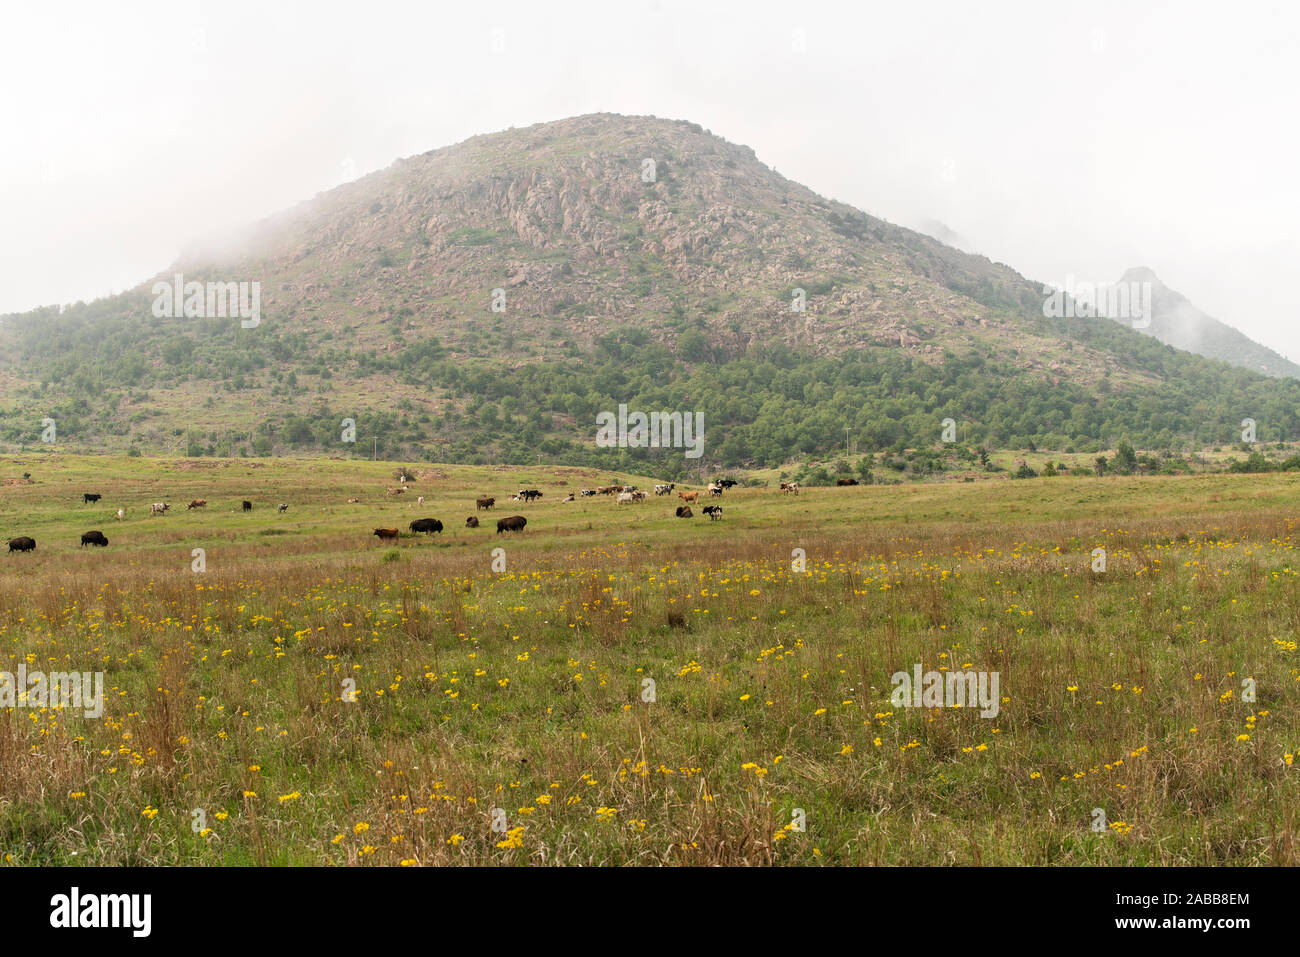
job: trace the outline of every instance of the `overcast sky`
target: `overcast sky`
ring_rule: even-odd
[[[1299,361],[1297,114],[1300,78],[1300,3],[994,2],[801,2],[466,3],[182,2],[7,5],[0,62],[0,313],[118,292],[163,269],[192,241],[248,223],[404,156],[452,144],[472,135],[595,111],[686,119],[755,150],[761,161],[818,192],[904,225],[939,219],[982,252],[1039,281],[1114,281],[1127,267],[1145,264],[1204,310]]]

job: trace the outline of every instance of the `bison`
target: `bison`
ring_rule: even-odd
[[[35,540],[29,537],[17,537],[8,541],[9,549],[11,553],[15,551],[23,552],[35,550],[36,546]]]
[[[841,487],[856,486],[860,484],[858,480],[853,478],[841,478],[837,480],[837,486]]]
[[[187,507],[187,510],[192,510],[198,508],[203,508],[207,506],[207,501],[203,499],[196,499],[191,501]]]
[[[469,516],[466,520],[466,528],[479,528],[479,519],[475,516]]]
[[[83,493],[83,504],[96,503],[102,498],[101,494],[93,493]]]
[[[412,521],[409,526],[411,532],[435,533],[441,533],[443,529],[443,525],[440,520],[432,518],[425,518]]]
[[[491,509],[495,504],[495,497],[482,497],[476,499],[476,510],[484,509],[483,510]]]
[[[398,529],[394,528],[389,529],[383,528],[375,528],[373,534],[382,540],[397,540],[399,533]]]
[[[81,534],[81,546],[83,547],[88,544],[100,547],[105,547],[110,543],[100,530],[93,530]]]
[[[504,531],[523,531],[527,521],[524,516],[511,516],[505,518],[499,519],[497,523],[497,533],[499,534]]]
[[[253,507],[251,501],[246,500],[242,500],[241,507],[243,511],[251,511]]]
[[[678,518],[693,518],[693,513],[689,506],[678,506],[675,513]]]

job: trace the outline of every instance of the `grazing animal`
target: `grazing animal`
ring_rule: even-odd
[[[389,529],[381,528],[375,528],[373,534],[383,540],[397,540],[399,533],[398,529],[394,528]]]
[[[675,490],[675,483],[659,483],[654,486],[654,492],[656,496],[669,494]]]
[[[675,513],[677,518],[693,518],[693,513],[689,506],[678,506]]]
[[[612,486],[598,487],[598,493],[604,495],[609,495],[621,490],[621,486],[610,485]]]
[[[441,533],[443,529],[443,525],[440,520],[432,518],[425,518],[412,521],[409,526],[411,532],[437,533]]]
[[[712,521],[720,520],[722,515],[722,506],[711,505],[703,508],[703,513],[709,515]]]
[[[125,515],[125,509],[120,507],[117,511],[117,517],[119,521],[124,519]]]
[[[479,519],[475,516],[471,516],[466,518],[466,528],[479,528]]]
[[[387,494],[390,496],[396,496],[404,493],[407,489],[404,487],[402,488],[393,489],[391,488],[387,489]]]
[[[417,498],[417,505],[422,506],[425,500],[423,495]]]
[[[786,493],[792,493],[797,496],[799,493],[799,484],[796,482],[782,482],[780,488],[781,492]]]
[[[35,550],[36,546],[35,540],[29,537],[17,537],[8,541],[9,549],[11,553],[15,551],[23,552]]]
[[[648,493],[642,490],[638,490],[631,493],[637,502],[645,501],[648,495]]]
[[[359,503],[360,499],[356,497],[348,498],[348,503],[351,504]]]
[[[678,495],[684,502],[691,503],[696,502],[698,497],[699,492],[679,492]]]
[[[571,502],[575,501],[575,497],[574,493],[570,492],[566,498],[561,501],[566,502]]]
[[[188,511],[193,509],[206,507],[208,501],[201,499],[196,499],[191,501],[187,507]]]
[[[81,534],[81,546],[83,547],[88,544],[94,545],[100,547],[105,547],[110,543],[100,530],[92,530]]]
[[[519,494],[521,499],[526,502],[530,502],[536,499],[543,497],[543,493],[541,491],[534,489],[522,490]]]
[[[497,533],[499,534],[504,531],[523,531],[527,521],[524,516],[511,516],[505,518],[499,519],[497,523]]]
[[[93,493],[83,493],[83,504],[93,503],[97,502],[102,498],[101,494]]]
[[[485,509],[491,509],[495,504],[495,497],[482,497],[476,499],[476,510]]]
[[[285,503],[281,503],[277,505],[277,511],[282,514],[286,512],[289,506]]]
[[[708,489],[709,493],[714,496],[721,496],[724,490],[722,486],[715,484],[709,484]]]
[[[627,503],[629,504],[636,501],[635,493],[624,492],[618,495],[615,503],[619,505]]]
[[[583,497],[593,497],[598,494],[596,490],[592,489],[584,489],[579,493]]]
[[[846,479],[842,478],[837,480],[837,486],[843,487],[850,486],[856,486],[860,484],[857,479],[850,478]]]
[[[151,506],[151,515],[162,515],[166,513],[170,506],[166,503],[153,503]]]
[[[241,507],[243,511],[251,511],[253,507],[251,501],[243,500],[241,503]]]
[[[739,483],[735,480],[729,479],[730,478],[716,481],[716,483],[726,489],[730,489]]]

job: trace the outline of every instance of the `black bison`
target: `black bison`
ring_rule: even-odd
[[[411,532],[437,533],[441,533],[443,529],[443,525],[440,520],[432,518],[425,518],[412,521],[409,526]]]
[[[375,528],[373,534],[383,540],[397,540],[399,533],[398,529],[394,528],[389,529],[383,528]]]
[[[676,508],[676,517],[683,518],[693,518],[693,512],[689,506],[680,506]]]
[[[35,550],[36,546],[35,540],[29,537],[18,537],[8,541],[9,549],[11,553],[15,551],[23,552]]]
[[[248,511],[252,510],[252,502],[244,499],[241,503],[241,507],[243,511]]]
[[[97,502],[102,498],[101,494],[93,493],[83,493],[83,504],[87,504]]]
[[[837,486],[841,487],[852,486],[856,486],[860,484],[857,479],[850,478],[846,479],[842,478],[837,480]]]
[[[475,516],[471,516],[466,518],[466,524],[465,522],[467,528],[479,528],[479,519]]]
[[[499,534],[504,531],[523,531],[527,521],[525,517],[521,516],[511,516],[505,518],[499,519],[497,523],[497,533]]]
[[[93,530],[81,534],[81,546],[83,547],[88,544],[100,547],[105,547],[110,543],[100,530]]]
[[[482,497],[476,499],[476,510],[483,509],[491,509],[495,503],[495,497]]]

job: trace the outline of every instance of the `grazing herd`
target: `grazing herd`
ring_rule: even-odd
[[[576,495],[586,498],[602,495],[615,496],[616,506],[640,503],[647,500],[649,494],[633,485],[616,484],[568,493],[563,502],[576,502]],[[693,518],[692,504],[697,505],[701,491],[677,491],[675,483],[656,483],[653,490],[656,497],[676,493],[683,503],[674,510],[677,518]],[[440,534],[445,526],[437,518],[420,518],[408,523],[411,534]],[[523,532],[528,522],[523,515],[511,515],[497,520],[497,534],[504,532]],[[8,539],[9,553],[35,551],[37,543],[29,535]],[[99,530],[90,530],[81,535],[81,546],[108,547],[109,539]],[[718,497],[738,483],[730,478],[708,483],[707,490],[710,497]],[[531,503],[543,497],[543,492],[537,489],[520,489],[510,500]],[[375,528],[372,534],[382,541],[397,541],[400,536],[398,528]],[[475,499],[475,511],[491,510],[496,505],[496,497],[480,496]],[[724,510],[718,505],[707,505],[701,511],[713,521],[720,521]],[[149,512],[151,516],[166,515],[172,506],[165,502],[151,503]],[[781,492],[799,495],[800,489],[798,482],[783,482],[779,483]],[[96,504],[103,498],[100,493],[83,493],[83,504]],[[207,508],[207,499],[192,499],[186,511]],[[476,529],[481,526],[475,514],[465,519],[466,529]],[[254,508],[251,500],[240,500],[239,509],[248,513]],[[838,479],[837,486],[855,486],[861,484],[855,479]],[[406,492],[408,488],[387,489],[388,496],[392,497]],[[278,513],[285,514],[290,506],[286,503],[279,503],[276,507]],[[126,510],[118,507],[116,514],[119,520],[125,519]],[[351,504],[359,504],[360,498],[353,497],[346,500]],[[424,505],[424,496],[419,496],[417,504]]]

